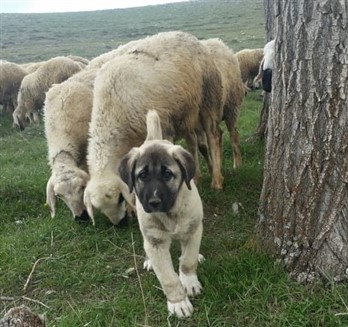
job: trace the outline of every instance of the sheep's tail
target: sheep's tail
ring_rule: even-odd
[[[163,138],[160,120],[160,118],[156,110],[149,110],[146,117],[147,129],[147,135],[146,139],[147,141],[152,140],[162,140]]]

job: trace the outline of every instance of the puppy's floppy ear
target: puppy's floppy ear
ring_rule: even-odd
[[[192,155],[182,147],[177,145],[175,145],[172,149],[172,155],[173,157],[177,162],[178,163],[184,178],[186,184],[189,190],[191,190],[190,182],[193,177],[194,177],[196,169],[196,164],[194,159]]]
[[[132,193],[134,187],[135,179],[135,172],[136,160],[138,159],[139,155],[139,149],[137,148],[133,148],[122,158],[120,164],[119,169],[119,173],[121,178],[123,182],[127,184],[130,193]]]

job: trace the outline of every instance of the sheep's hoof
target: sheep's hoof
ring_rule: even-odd
[[[223,189],[223,185],[222,181],[220,182],[213,181],[211,184],[211,188],[218,191]]]

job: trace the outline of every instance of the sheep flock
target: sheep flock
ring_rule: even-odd
[[[94,213],[97,210],[104,214],[115,226],[134,209],[134,194],[130,194],[127,188],[118,175],[118,166],[122,157],[133,147],[142,144],[146,136],[146,113],[155,108],[159,114],[165,138],[173,142],[184,140],[188,150],[196,160],[195,182],[200,179],[199,152],[204,156],[211,175],[211,187],[216,190],[223,189],[222,160],[222,130],[219,123],[225,122],[230,138],[235,168],[240,167],[242,162],[237,124],[243,99],[257,74],[263,58],[263,49],[245,49],[235,54],[221,39],[198,40],[194,35],[179,31],[163,32],[124,44],[119,47],[90,60],[75,55],[54,57],[46,61],[18,64],[0,60],[0,105],[13,116],[13,126],[22,130],[32,124],[38,124],[42,115],[44,121],[48,152],[48,161],[51,171],[46,188],[46,202],[53,218],[56,212],[56,198],[60,197],[69,208],[75,219],[90,220],[95,224]]]

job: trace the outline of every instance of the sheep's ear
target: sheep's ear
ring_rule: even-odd
[[[54,186],[53,177],[50,177],[50,178],[47,183],[46,190],[46,202],[49,207],[51,213],[51,217],[54,218],[55,214],[55,209],[56,197],[54,191]]]
[[[173,158],[175,159],[179,166],[183,175],[184,180],[189,190],[191,190],[191,187],[190,182],[193,177],[194,177],[196,170],[196,164],[194,159],[192,155],[182,147],[177,145],[176,144],[173,148],[172,153]]]
[[[92,221],[92,225],[95,226],[95,221],[94,217],[93,206],[88,191],[85,190],[84,195],[84,199],[83,199],[85,207],[86,205],[87,212]]]
[[[135,179],[135,171],[136,161],[139,155],[139,151],[138,148],[133,148],[131,151],[122,158],[119,168],[119,173],[121,178],[123,182],[127,184],[129,191],[129,193],[132,193],[134,187]]]

